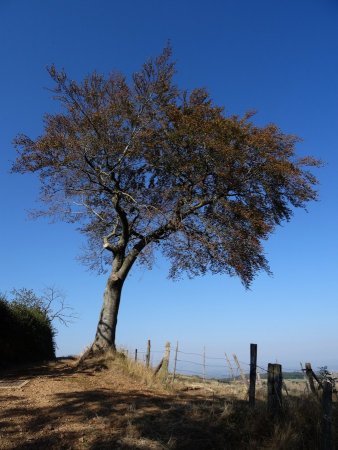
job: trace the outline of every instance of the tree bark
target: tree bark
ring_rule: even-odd
[[[115,341],[116,330],[118,313],[120,304],[121,295],[123,284],[123,280],[119,279],[113,272],[107,282],[103,297],[103,303],[94,341],[91,348],[91,353],[96,353],[103,352],[109,349],[116,350]]]
[[[138,255],[145,245],[144,240],[141,240],[130,252],[126,257],[123,249],[119,254],[115,254],[112,266],[112,270],[107,281],[103,297],[103,303],[94,341],[90,348],[84,354],[80,359],[79,364],[87,358],[99,353],[103,353],[110,349],[116,351],[115,339],[118,313],[120,304],[122,288],[125,280]]]

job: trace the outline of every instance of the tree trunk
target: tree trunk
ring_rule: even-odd
[[[109,349],[116,350],[115,339],[117,320],[123,284],[122,280],[118,278],[112,273],[107,282],[103,297],[103,303],[95,337],[93,344],[91,348],[92,353],[96,353],[105,351]]]
[[[104,352],[110,349],[116,352],[115,339],[116,329],[122,289],[125,280],[129,272],[139,253],[144,246],[144,242],[142,240],[126,257],[123,250],[120,254],[115,255],[112,266],[112,270],[108,279],[103,297],[103,304],[100,315],[95,337],[93,344],[91,346],[80,359],[79,364],[87,358],[93,355]]]

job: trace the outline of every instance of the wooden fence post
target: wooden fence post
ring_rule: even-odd
[[[314,384],[314,380],[313,371],[311,365],[311,363],[305,363],[305,370],[306,376],[308,380],[311,391],[315,396],[317,396],[317,392]]]
[[[247,378],[246,378],[244,373],[241,367],[237,357],[236,354],[233,354],[233,358],[238,368],[242,379],[245,384],[249,387],[249,384]]]
[[[135,356],[134,359],[136,363],[138,359],[138,351],[139,350],[135,349]]]
[[[255,405],[255,393],[256,381],[257,359],[257,344],[250,344],[250,375],[249,396],[249,405],[252,407],[256,406]]]
[[[178,350],[178,340],[177,343],[175,351],[174,366],[173,373],[173,377],[172,381],[174,382],[176,373],[177,362]]]
[[[228,359],[227,353],[225,353],[225,357],[230,370],[231,375],[233,380],[235,380],[234,372],[229,358]]]
[[[322,404],[322,412],[321,435],[321,450],[332,450],[333,448],[332,432],[331,428],[332,420],[332,385],[330,381],[324,380],[322,384],[323,385]]]
[[[269,363],[268,366],[268,411],[275,415],[277,415],[281,411],[282,405],[282,387],[283,383],[282,374],[282,366],[279,364],[273,364]]]
[[[162,368],[162,373],[166,376],[168,375],[168,371],[170,354],[170,342],[167,342],[165,346],[165,350],[164,355],[160,362],[156,368],[154,372],[155,376]]]
[[[303,376],[305,383],[307,393],[311,392],[310,391],[310,390],[307,378],[305,371],[305,369],[304,369],[302,364],[300,361],[301,370],[303,374]]]
[[[162,369],[165,374],[168,375],[169,364],[170,354],[170,342],[167,342],[165,346],[165,351],[163,360],[163,364]]]
[[[205,384],[206,372],[206,358],[205,351],[205,347],[204,345],[203,352],[203,380]]]
[[[146,361],[146,367],[149,367],[150,365],[150,360],[151,346],[151,342],[149,339],[147,344]]]

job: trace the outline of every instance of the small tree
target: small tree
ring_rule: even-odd
[[[276,125],[256,126],[251,120],[251,112],[243,117],[225,115],[222,108],[214,104],[204,89],[194,89],[189,93],[178,88],[173,81],[174,69],[170,48],[165,48],[160,56],[144,64],[141,71],[134,74],[129,84],[122,75],[113,74],[106,78],[94,72],[80,83],[69,79],[65,72],[51,66],[48,71],[55,83],[53,93],[64,109],[61,113],[46,115],[44,134],[34,140],[21,134],[14,140],[19,154],[12,170],[20,173],[38,172],[41,180],[41,199],[50,207],[39,213],[78,223],[80,232],[88,238],[88,252],[82,257],[90,267],[103,270],[107,263],[110,267],[102,308],[91,353],[115,347],[115,334],[122,287],[135,261],[151,266],[154,249],[160,249],[172,262],[170,277],[176,277],[183,272],[193,276],[209,272],[237,275],[247,287],[259,270],[270,271],[261,244],[282,221],[291,219],[292,207],[304,207],[308,201],[316,198],[315,177],[303,168],[319,165],[318,161],[309,157],[298,159],[295,155],[296,137],[282,133]]]
[[[21,305],[30,308],[38,308],[48,319],[51,323],[57,321],[66,326],[67,326],[77,317],[74,312],[73,308],[66,304],[65,295],[61,290],[54,286],[46,286],[43,290],[41,295],[37,295],[32,289],[22,288],[18,289],[14,288],[11,292],[10,302],[15,305]]]

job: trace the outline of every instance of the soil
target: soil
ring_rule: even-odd
[[[110,369],[93,365],[75,371],[73,360],[68,358],[38,365],[22,367],[0,372],[1,381],[30,380],[22,388],[0,389],[0,449],[170,449],[174,448],[201,449],[225,448],[219,441],[212,418],[213,407],[224,407],[224,399],[218,404],[213,392],[197,390],[174,392],[159,388],[151,389],[132,378],[116,367]],[[203,407],[207,414],[201,415]]]

